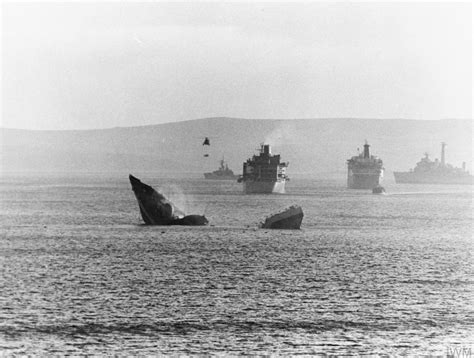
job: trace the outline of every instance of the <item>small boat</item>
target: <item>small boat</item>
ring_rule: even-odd
[[[259,228],[275,229],[300,229],[302,221],[304,215],[301,206],[293,205],[276,214],[270,216],[266,218],[264,222],[260,223]]]
[[[372,189],[372,193],[375,194],[385,194],[386,192],[384,188],[381,186],[379,185],[377,186]]]
[[[129,175],[129,179],[132,186],[132,189],[138,202],[140,213],[146,225],[177,225],[198,226],[207,225],[208,221],[205,216],[199,215],[186,215],[171,202],[150,186],[142,182],[137,178],[132,175]]]

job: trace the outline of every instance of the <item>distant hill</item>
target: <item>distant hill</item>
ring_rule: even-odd
[[[125,174],[131,173],[157,172],[164,176],[175,175],[189,175],[200,178],[204,172],[215,170],[218,166],[218,161],[224,156],[231,169],[240,175],[243,161],[252,156],[263,142],[271,144],[273,153],[280,153],[283,160],[290,162],[288,172],[291,177],[312,177],[345,178],[346,160],[357,153],[357,148],[361,149],[366,138],[371,146],[372,154],[382,157],[387,172],[411,169],[426,151],[434,158],[440,158],[440,142],[447,142],[446,161],[459,167],[464,160],[472,173],[472,121],[455,119],[428,121],[396,119],[328,119],[258,120],[231,118],[207,118],[180,122],[146,126],[97,130],[41,131],[10,129],[0,129],[0,160],[2,173],[11,172],[119,172]],[[212,141],[209,148],[201,145],[206,136]],[[208,150],[209,157],[203,157]]]

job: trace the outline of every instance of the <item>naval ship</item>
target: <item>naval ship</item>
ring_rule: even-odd
[[[441,145],[441,161],[435,159],[434,161],[430,160],[428,153],[425,153],[425,157],[420,160],[416,165],[416,167],[408,172],[394,172],[394,175],[396,183],[427,184],[473,184],[473,177],[466,169],[466,164],[464,161],[461,168],[457,168],[445,163],[445,151],[446,143],[442,142]]]
[[[366,141],[364,145],[364,152],[347,160],[348,168],[347,187],[350,189],[372,189],[378,186],[383,176],[383,161],[375,156],[370,155],[369,149],[370,145]]]
[[[242,182],[244,193],[279,193],[281,194],[285,192],[285,184],[289,179],[286,175],[287,162],[280,162],[280,155],[272,155],[270,145],[262,143],[259,155],[255,155],[250,159],[243,163],[243,175],[239,177],[238,182]]]
[[[227,164],[225,162],[223,158],[220,162],[220,167],[216,170],[212,172],[204,173],[204,175],[205,179],[222,180],[234,180],[238,178],[238,175],[234,175],[233,170],[229,169]]]

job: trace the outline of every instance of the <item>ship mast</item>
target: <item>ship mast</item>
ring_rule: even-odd
[[[443,142],[441,144],[441,163],[444,167],[445,163],[445,150],[446,144],[447,143]]]

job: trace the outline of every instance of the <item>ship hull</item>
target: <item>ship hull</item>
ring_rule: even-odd
[[[249,194],[259,193],[268,194],[274,193],[281,194],[285,194],[285,181],[243,181],[243,189],[244,193]]]
[[[354,173],[349,170],[348,176],[347,185],[349,189],[372,189],[380,185],[380,182],[382,177],[382,173]]]
[[[458,177],[460,176],[440,175],[434,175],[411,172],[394,172],[395,182],[398,184],[452,184],[473,185],[473,176],[469,175]]]
[[[260,226],[261,228],[278,229],[300,229],[304,214],[301,207],[297,206],[291,206],[283,211],[267,218]]]

